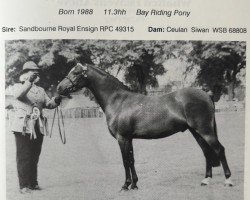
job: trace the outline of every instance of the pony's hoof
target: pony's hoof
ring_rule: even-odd
[[[121,190],[120,191],[120,192],[127,191],[128,191],[128,187],[126,186],[122,186]]]
[[[225,181],[224,186],[227,187],[233,187],[234,185],[231,179],[232,178],[227,178]]]
[[[138,187],[136,185],[132,185],[131,188],[133,190],[138,190]]]
[[[206,186],[210,184],[211,177],[208,177],[204,179],[201,181],[201,186]]]

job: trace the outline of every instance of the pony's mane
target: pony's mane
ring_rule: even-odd
[[[118,79],[109,73],[102,69],[96,66],[92,65],[91,65],[92,67],[103,75],[107,77],[106,78],[113,82],[117,85],[121,87],[121,88],[129,91],[133,91],[131,89]]]

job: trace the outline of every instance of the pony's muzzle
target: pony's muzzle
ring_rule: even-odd
[[[67,89],[63,89],[63,88],[60,83],[57,87],[57,90],[58,94],[66,96],[68,95],[68,93]]]

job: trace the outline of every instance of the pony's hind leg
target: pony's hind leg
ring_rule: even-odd
[[[229,168],[225,154],[225,148],[220,144],[221,145],[223,149],[220,155],[220,158],[224,172],[226,180],[225,181],[224,186],[231,187],[233,186],[233,183],[231,179],[231,172]]]
[[[205,177],[201,182],[201,186],[206,186],[210,184],[210,180],[212,179],[212,166],[208,158],[206,158],[206,172]]]
[[[211,159],[209,155],[210,154],[211,154],[210,150],[208,145],[202,137],[196,132],[195,131],[195,130],[191,128],[189,129],[192,134],[201,148],[204,154],[206,161],[206,167],[205,178],[201,181],[201,185],[204,186],[209,185],[210,181],[212,177],[212,168]]]
[[[223,168],[226,179],[225,186],[230,186],[233,184],[227,184],[230,183],[231,172],[228,166],[225,154],[225,150],[218,140],[217,133],[214,104],[209,98],[204,97],[203,101],[198,101],[198,99],[196,103],[186,103],[184,109],[187,123],[192,133],[198,140],[196,139],[201,146],[204,146],[203,151],[206,157],[209,161],[213,168],[214,167],[219,166],[221,162]],[[199,143],[201,140],[205,141]],[[202,140],[199,139],[201,136]]]
[[[226,179],[224,185],[224,186],[231,187],[233,186],[233,184],[231,180],[231,172],[228,165],[225,153],[225,149],[218,140],[217,138],[215,139],[211,139],[210,141],[210,145],[212,146],[219,158],[223,168],[225,177]]]
[[[226,159],[225,153],[225,149],[218,140],[217,135],[214,131],[215,130],[211,129],[207,128],[206,130],[202,130],[202,129],[196,131],[206,142],[208,144],[210,148],[209,149],[210,153],[208,153],[209,159],[210,160],[213,167],[219,166],[221,161],[226,179],[225,182],[225,186],[233,186],[233,184],[230,178],[231,177],[231,173]],[[214,152],[215,154],[217,156],[214,156]],[[208,134],[209,133],[211,134]]]

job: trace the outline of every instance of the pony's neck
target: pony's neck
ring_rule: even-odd
[[[115,93],[119,91],[124,90],[126,89],[122,87],[122,83],[121,83],[117,80],[115,80],[107,73],[93,66],[88,66],[87,74],[88,84],[87,86],[91,91],[104,112],[105,112],[107,104],[108,104],[109,98],[113,96],[114,92]]]

